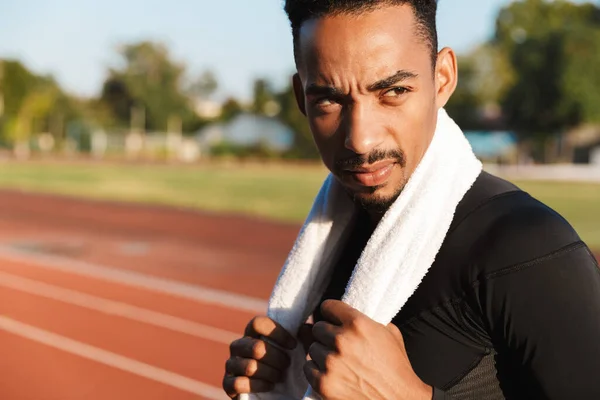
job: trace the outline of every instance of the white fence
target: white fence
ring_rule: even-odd
[[[594,164],[562,164],[540,165],[499,165],[485,164],[484,169],[493,174],[510,179],[562,181],[600,182],[600,165]]]
[[[184,162],[192,162],[197,161],[200,157],[200,146],[194,138],[187,138],[177,133],[151,132],[143,135],[138,133],[106,133],[103,131],[94,131],[91,136],[91,151],[95,158],[101,159],[108,153],[115,153],[124,154],[130,158],[135,158],[141,155],[152,156],[161,155]]]

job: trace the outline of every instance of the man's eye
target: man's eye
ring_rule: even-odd
[[[385,97],[398,97],[408,92],[408,89],[403,87],[396,87],[398,88],[394,88],[387,91],[382,95]]]

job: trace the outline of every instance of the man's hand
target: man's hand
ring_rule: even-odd
[[[230,357],[226,363],[223,388],[229,397],[233,398],[242,393],[258,393],[273,390],[274,384],[281,381],[290,362],[288,355],[284,351],[263,340],[266,338],[272,343],[291,350],[295,348],[297,343],[295,338],[282,327],[271,319],[266,317],[255,317],[246,327],[244,337],[231,343],[230,348]]]
[[[313,389],[326,400],[347,399],[394,399],[411,400],[432,398],[432,388],[421,381],[413,370],[406,353],[402,336],[398,328],[392,324],[385,326],[374,321],[341,301],[327,300],[320,306],[324,320],[316,323],[312,331],[315,342],[309,348],[310,361],[305,364],[304,372]]]

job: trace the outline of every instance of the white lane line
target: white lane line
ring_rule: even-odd
[[[122,317],[174,331],[225,344],[229,344],[242,335],[195,322],[124,303],[103,298],[33,280],[0,271],[0,286],[39,296],[112,315]]]
[[[80,342],[56,334],[0,315],[0,329],[18,336],[91,360],[152,380],[210,399],[223,400],[228,398],[221,389],[181,375],[141,362]]]
[[[198,285],[189,284],[174,280],[152,276],[137,272],[108,267],[81,261],[76,261],[63,257],[27,253],[4,245],[0,245],[0,257],[8,260],[33,264],[41,268],[59,271],[126,285],[185,298],[204,303],[209,303],[243,311],[262,314],[266,312],[267,304],[265,300],[221,290],[214,289]]]

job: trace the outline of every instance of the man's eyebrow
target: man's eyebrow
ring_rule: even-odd
[[[305,92],[306,96],[317,96],[336,97],[340,97],[344,95],[343,91],[340,89],[332,86],[326,85],[321,85],[314,83],[310,83],[307,88]]]
[[[400,70],[388,77],[378,81],[368,86],[368,91],[375,91],[389,88],[394,85],[400,82],[418,77],[418,74],[405,70]],[[310,96],[342,97],[346,94],[341,89],[328,85],[321,85],[314,83],[310,83],[306,89],[305,95]]]
[[[418,74],[410,71],[403,70],[399,70],[394,74],[388,77],[378,81],[368,86],[368,91],[375,91],[389,88],[394,85],[400,82],[418,77]]]

